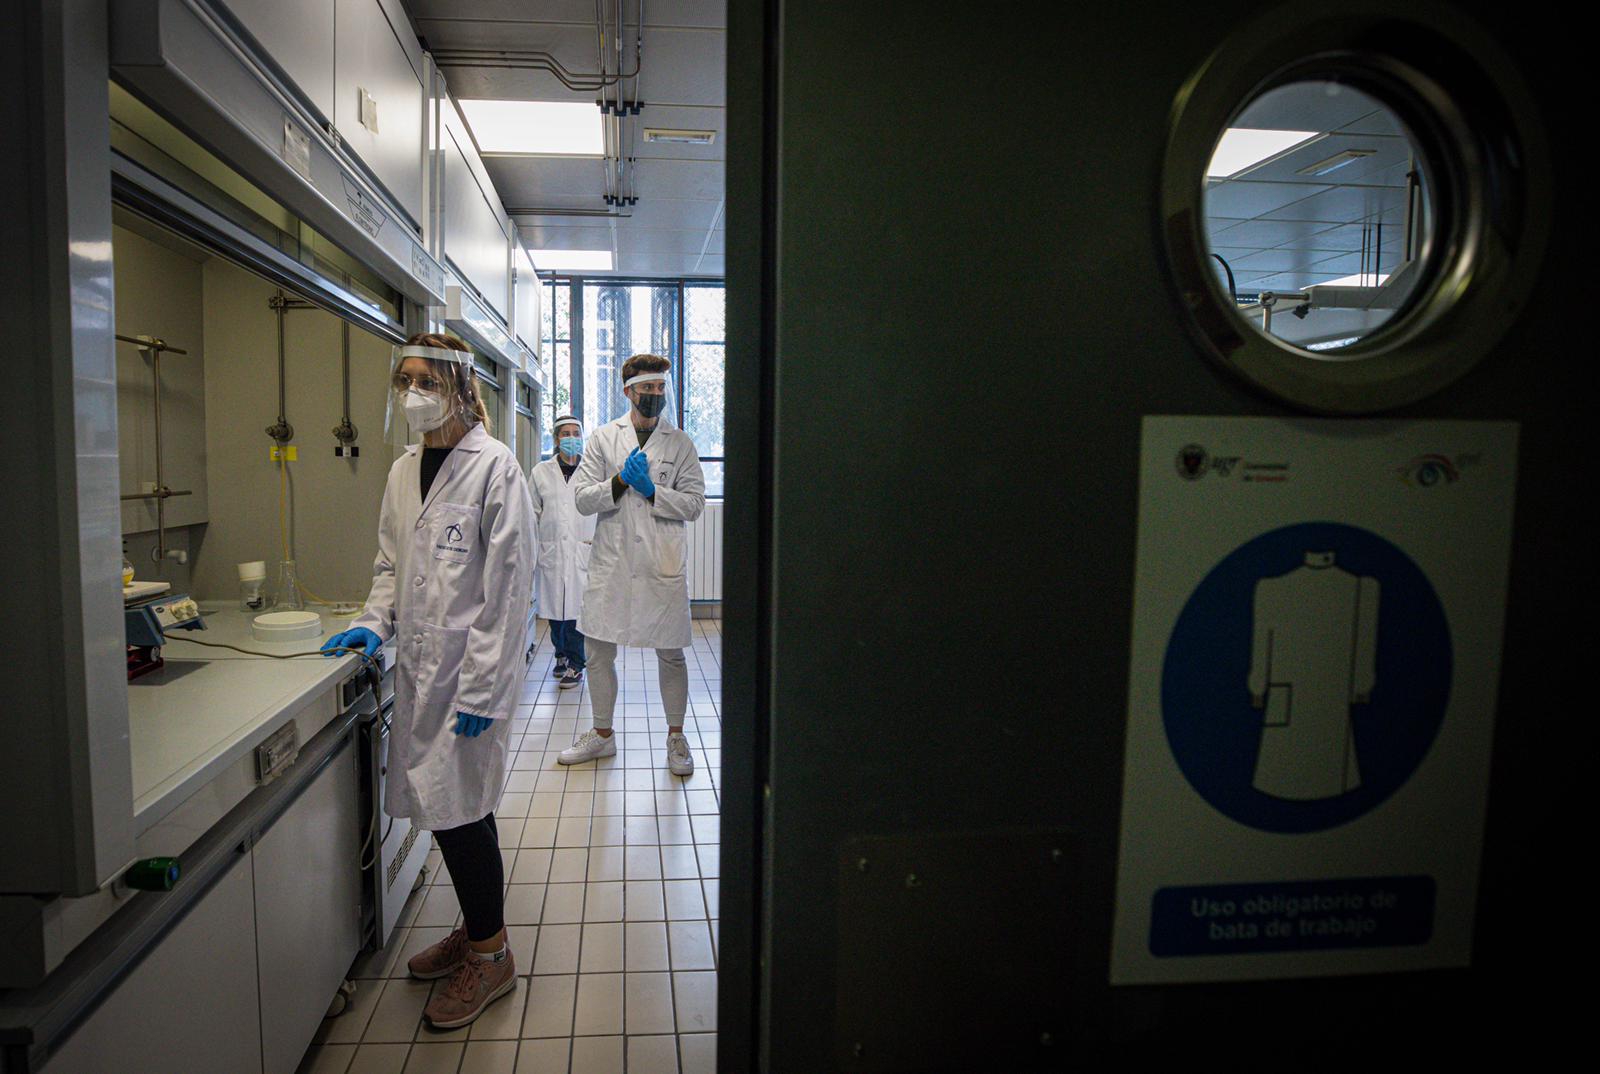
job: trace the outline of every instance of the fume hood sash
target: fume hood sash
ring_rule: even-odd
[[[458,283],[447,283],[445,287],[447,299],[443,313],[443,319],[447,327],[461,336],[478,350],[497,364],[515,371],[523,369],[522,347],[515,342],[504,325],[471,290]]]
[[[111,62],[117,77],[307,223],[362,262],[412,300],[426,306],[444,303],[444,269],[426,250],[385,194],[337,149],[308,111],[280,85],[202,0],[112,0]]]

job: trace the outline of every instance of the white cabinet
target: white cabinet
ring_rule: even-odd
[[[337,0],[337,44],[333,121],[342,141],[372,170],[416,225],[422,222],[423,116],[424,85],[399,34],[410,34],[409,26],[393,27],[378,0]]]
[[[256,949],[259,968],[263,1074],[293,1074],[360,945],[360,897],[357,751],[348,743],[257,842],[253,850]]]
[[[108,1071],[135,1070],[254,1072],[262,1068],[251,857],[244,854],[112,992],[43,1067],[44,1074],[104,1074]]]
[[[264,52],[282,69],[325,118],[334,116],[334,74],[336,41],[335,0],[225,0],[226,7],[263,48]]]
[[[535,357],[537,365],[542,365],[541,340],[541,306],[542,290],[534,264],[520,241],[513,241],[514,298],[515,334],[521,342]]]
[[[361,945],[360,807],[358,753],[347,736],[327,763],[255,839],[250,854],[241,855],[115,987],[44,1065],[44,1074],[101,1074],[111,1070],[225,1071],[229,1074],[293,1074]]]
[[[502,224],[498,198],[487,183],[487,175],[478,176],[476,151],[461,122],[446,122],[442,140],[444,199],[444,256],[481,295],[503,321],[509,313],[509,236]],[[453,113],[454,104],[446,100],[442,108]]]

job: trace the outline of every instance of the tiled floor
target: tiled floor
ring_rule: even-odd
[[[715,1065],[715,974],[718,936],[721,620],[694,620],[695,642],[688,656],[691,707],[684,725],[697,765],[692,777],[674,778],[665,767],[665,732],[655,658],[649,650],[625,649],[619,657],[621,690],[615,719],[618,755],[569,769],[556,764],[556,754],[590,723],[588,689],[559,691],[550,675],[552,652],[542,634],[512,734],[512,762],[496,819],[506,864],[508,937],[519,976],[517,991],[499,1000],[470,1027],[442,1033],[424,1026],[420,1014],[436,984],[409,980],[406,960],[459,923],[459,907],[436,848],[430,853],[427,885],[410,899],[387,948],[364,957],[353,970],[358,990],[348,1012],[324,1022],[299,1074],[711,1074]]]

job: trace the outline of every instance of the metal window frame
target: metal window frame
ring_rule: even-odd
[[[674,353],[668,356],[673,362],[677,402],[675,419],[679,428],[683,428],[688,391],[687,373],[684,355],[687,344],[685,294],[688,288],[722,289],[726,294],[726,282],[723,278],[604,276],[557,273],[540,273],[540,279],[551,286],[551,344],[553,353],[557,344],[555,309],[555,288],[561,286],[569,287],[569,369],[570,403],[573,413],[583,414],[583,375],[586,369],[583,324],[583,289],[590,284],[623,288],[639,286],[675,289],[677,328],[674,339]],[[725,462],[723,456],[698,455],[700,461]],[[727,346],[726,327],[721,345]]]

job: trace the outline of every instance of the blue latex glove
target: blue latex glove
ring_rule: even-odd
[[[454,730],[455,734],[471,738],[476,737],[489,727],[492,722],[490,718],[457,711]]]
[[[345,648],[362,650],[371,658],[378,659],[384,643],[375,632],[363,627],[355,627],[350,630],[337,634],[331,638],[322,646],[321,651],[326,656],[343,655],[337,650]]]
[[[647,498],[653,497],[656,491],[655,486],[649,475],[649,459],[645,452],[636,447],[625,461],[620,474],[623,481]]]

